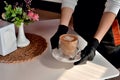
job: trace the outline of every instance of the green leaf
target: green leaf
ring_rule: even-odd
[[[5,7],[6,12],[7,11],[11,11],[12,9],[12,5],[9,5]]]
[[[23,12],[22,8],[20,7],[16,7],[15,9],[15,13],[18,14],[20,14],[20,16]]]

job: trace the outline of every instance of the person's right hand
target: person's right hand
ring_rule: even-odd
[[[52,48],[52,49],[57,48],[58,48],[59,40],[60,35],[65,34],[67,33],[68,29],[68,27],[64,25],[59,25],[58,28],[57,32],[52,36],[50,40]]]
[[[74,65],[81,64],[85,64],[88,60],[91,61],[93,60],[95,56],[95,52],[97,48],[99,45],[99,41],[95,38],[91,38],[88,42],[87,46],[82,50],[80,55],[81,57],[82,58],[78,61],[74,63]]]

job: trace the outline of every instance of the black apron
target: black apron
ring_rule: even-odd
[[[93,37],[97,29],[101,18],[105,7],[106,0],[86,0],[88,1],[84,0],[78,0],[78,3],[76,7],[75,6],[75,10],[73,16],[73,22],[74,26],[73,26],[75,31],[87,41],[91,38],[89,37]],[[116,67],[120,67],[120,48],[119,44],[118,46],[115,46],[114,41],[112,29],[112,27],[111,27],[102,40],[98,48],[96,49],[107,59]],[[116,18],[117,18],[120,23],[120,14],[118,14]]]
[[[75,9],[73,16],[74,27],[75,31],[79,33],[83,38],[88,39],[90,39],[87,37],[92,36],[93,36],[97,29],[97,27],[98,25],[104,10],[105,5],[104,5],[106,1],[107,0],[86,0],[88,1],[84,0],[78,0],[78,4]]]

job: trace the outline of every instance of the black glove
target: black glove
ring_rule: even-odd
[[[59,39],[60,35],[65,34],[67,33],[68,29],[68,27],[64,25],[59,25],[57,32],[54,34],[50,40],[52,48],[52,49],[57,48],[58,48]]]
[[[88,61],[86,60],[92,61],[95,55],[95,52],[99,44],[98,40],[94,38],[93,38],[89,41],[88,42],[88,43],[86,47],[81,51],[81,56],[80,54],[81,58],[79,61],[78,61],[73,64],[75,65],[80,64],[84,64]]]

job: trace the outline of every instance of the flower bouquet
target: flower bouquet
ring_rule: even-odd
[[[5,5],[6,5],[4,9],[5,9],[5,11],[2,15],[2,18],[7,21],[10,22],[14,23],[16,27],[17,26],[18,27],[22,24],[20,23],[24,23],[27,24],[31,22],[38,21],[39,19],[38,13],[37,15],[34,11],[32,11],[34,10],[29,7],[31,6],[26,3],[26,8],[24,11],[22,7],[24,5],[18,5],[20,4],[16,2],[16,3],[13,7],[10,3],[9,5],[6,1],[4,1]]]
[[[9,4],[5,1],[4,2],[6,6],[4,7],[5,11],[2,15],[2,18],[7,21],[15,24],[16,27],[18,27],[18,34],[17,43],[18,47],[25,47],[30,44],[30,42],[26,37],[24,33],[24,26],[23,28],[24,24],[27,24],[31,22],[38,21],[39,19],[39,18],[38,14],[34,12],[34,10],[30,8],[31,1],[29,0],[24,0],[26,4],[26,8],[23,9],[23,4],[20,4],[16,2],[16,4],[12,6],[13,5]]]

